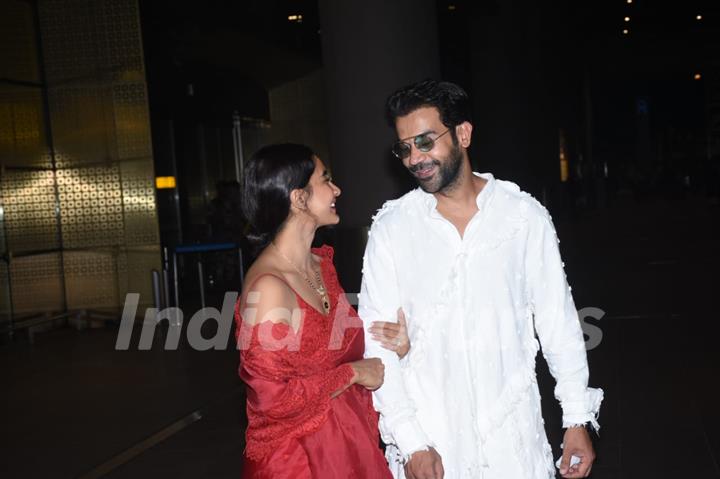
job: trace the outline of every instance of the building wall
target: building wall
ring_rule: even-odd
[[[0,262],[0,296],[2,316],[7,320],[11,311],[15,315],[85,309],[120,310],[127,292],[140,292],[142,303],[151,303],[151,270],[159,268],[160,259],[153,168],[143,56],[136,0],[42,0],[31,2],[9,0],[2,24],[2,73],[0,79],[0,203],[2,207],[0,245],[6,261]]]

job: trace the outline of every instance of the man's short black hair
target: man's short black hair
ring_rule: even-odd
[[[442,122],[447,128],[452,128],[466,121],[471,122],[471,109],[468,94],[459,86],[450,82],[427,79],[401,88],[389,96],[386,102],[386,118],[390,126],[394,127],[397,118],[405,116],[422,107],[435,107],[438,111]]]

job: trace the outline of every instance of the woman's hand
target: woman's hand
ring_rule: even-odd
[[[410,351],[410,345],[405,316],[402,308],[399,308],[397,314],[397,323],[389,322],[373,322],[369,330],[374,340],[380,341],[382,347],[396,352],[401,359]]]
[[[361,385],[362,386],[369,390],[376,390],[383,384],[384,378],[384,366],[382,362],[379,358],[368,358],[350,363],[355,373],[352,383]]]

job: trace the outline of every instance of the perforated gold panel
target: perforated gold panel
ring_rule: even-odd
[[[125,232],[125,245],[130,246],[155,245],[159,244],[159,236],[156,211],[153,170],[148,168],[146,161],[128,161],[120,164],[124,210]]]
[[[68,169],[57,170],[57,180],[59,189],[61,210],[63,240],[65,248],[73,248],[114,245],[122,244],[123,228],[123,209],[120,185],[119,169],[115,166]]]
[[[98,31],[101,36],[100,44],[104,50],[103,56],[108,60],[109,64],[120,68],[126,76],[129,72],[137,72],[142,74],[138,80],[144,84],[144,68],[141,37],[139,23],[139,9],[136,1],[102,1],[86,0],[86,3],[93,3],[98,9],[97,21]]]
[[[149,160],[152,153],[150,134],[148,126],[148,118],[146,90],[144,82],[115,84],[113,92],[117,146],[117,154],[120,159],[144,159]]]
[[[63,288],[61,272],[61,253],[56,253],[29,256],[15,259],[11,262],[12,296],[15,314],[32,313],[47,311],[59,311],[63,309]]]
[[[8,272],[7,263],[0,261],[0,327],[5,323],[10,321],[11,308],[9,283],[8,278]]]
[[[114,308],[119,304],[118,293],[117,256],[117,250],[77,251],[65,252],[65,275],[67,300],[69,309],[85,309]]]
[[[132,0],[40,0],[40,23],[43,34],[47,79],[52,85],[69,80],[78,80],[92,78],[105,84],[118,80],[127,81],[129,76],[134,81],[144,81],[144,73],[137,1]]]
[[[4,166],[31,166],[50,167],[51,163],[48,153],[43,117],[42,91],[37,88],[0,84],[0,158]]]
[[[104,162],[116,159],[115,148],[115,127],[113,119],[111,89],[107,86],[81,84],[72,86],[52,87],[48,93],[54,145],[56,156],[56,163],[59,168],[78,166],[82,164]]]
[[[2,205],[2,199],[0,196],[0,254],[7,251],[7,245],[5,231],[4,207]],[[0,263],[2,260],[0,258]]]
[[[5,170],[0,177],[0,200],[2,204],[4,216],[6,248],[14,253],[58,248],[60,246],[57,229],[55,196],[54,191],[54,179],[52,171],[29,171]]]
[[[12,21],[3,16],[0,27],[12,22],[12,28],[1,35],[11,44],[0,46],[0,54],[12,64],[3,67],[0,77],[39,81],[35,39],[42,38],[48,109],[44,112],[43,89],[0,82],[0,218],[4,233],[0,235],[0,249],[8,252],[10,282],[0,279],[0,322],[11,302],[2,302],[2,293],[12,290],[12,304],[16,313],[62,310],[64,302],[71,309],[121,308],[126,292],[140,292],[142,303],[151,303],[151,270],[160,268],[159,234],[156,213],[152,152],[137,0],[38,0],[40,36],[35,32],[31,8],[33,3],[10,0]],[[46,138],[45,118],[49,118],[52,142]],[[22,41],[31,46],[17,48]]]

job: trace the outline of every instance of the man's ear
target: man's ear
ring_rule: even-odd
[[[465,148],[469,147],[471,143],[472,129],[473,129],[472,124],[466,121],[456,126],[456,137],[457,135],[459,145]]]
[[[293,189],[290,194],[290,201],[291,209],[299,210],[300,211],[304,211],[307,207],[306,200],[307,202],[307,192],[303,189]]]

